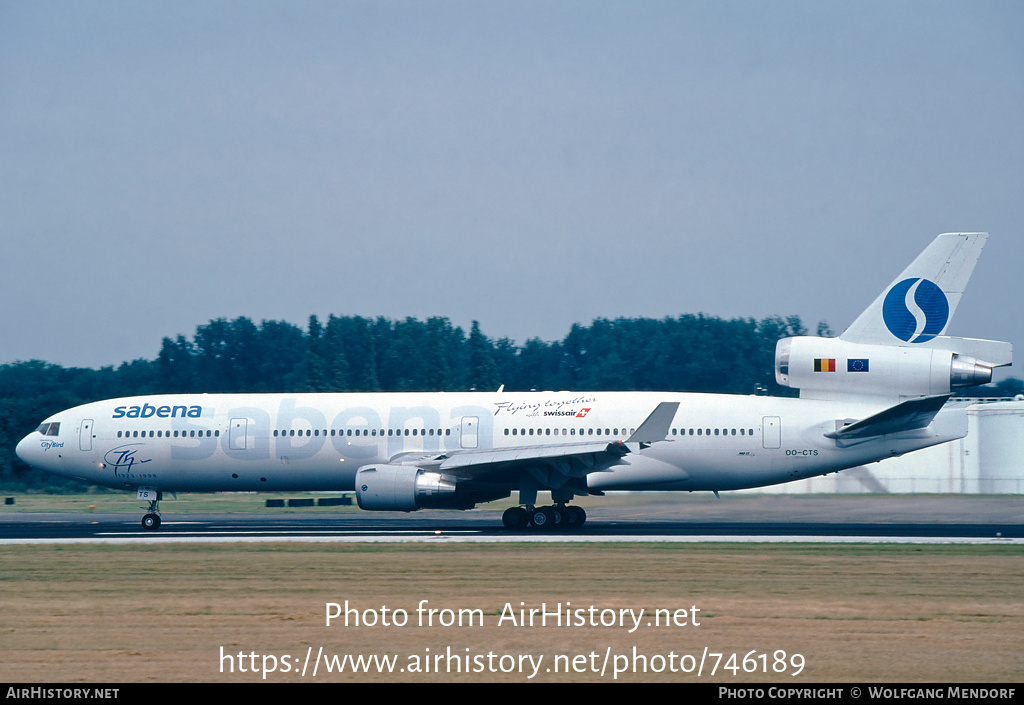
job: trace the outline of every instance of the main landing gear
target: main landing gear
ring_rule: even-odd
[[[502,519],[504,527],[511,530],[523,530],[527,528],[544,531],[551,531],[578,528],[586,522],[586,514],[582,507],[560,503],[552,506],[536,507],[511,507],[504,512]]]

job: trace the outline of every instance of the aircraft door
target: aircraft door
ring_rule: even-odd
[[[767,416],[762,418],[763,447],[766,449],[777,449],[781,447],[781,418],[776,416]]]
[[[85,451],[92,451],[92,445],[93,420],[85,419],[81,421],[80,432],[80,450]]]
[[[478,444],[478,431],[479,421],[478,417],[462,417],[461,424],[461,448],[477,448]]]
[[[229,433],[229,448],[232,450],[246,450],[247,423],[248,418],[236,418],[230,420]]]

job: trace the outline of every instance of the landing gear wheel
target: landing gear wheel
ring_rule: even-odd
[[[505,528],[512,530],[519,530],[525,528],[530,520],[526,510],[521,507],[511,507],[503,513],[502,521]]]
[[[159,509],[159,502],[162,498],[162,492],[157,490],[155,499],[150,499],[147,513],[143,518],[141,523],[144,529],[149,530],[154,530],[159,528],[161,524]],[[144,498],[143,493],[145,489],[139,488],[140,499]],[[148,490],[145,490],[145,498],[149,498],[150,494]]]
[[[540,507],[529,512],[529,516],[530,522],[535,529],[544,531],[554,529],[556,523],[556,519],[554,511],[552,507]]]
[[[582,526],[586,520],[586,513],[582,508],[574,505],[565,506],[564,510],[566,515],[566,526],[570,528],[577,528]]]

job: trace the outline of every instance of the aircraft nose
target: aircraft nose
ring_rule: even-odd
[[[38,449],[38,440],[32,438],[35,434],[34,432],[26,436],[17,444],[15,451],[19,459],[29,465],[34,465],[34,456],[33,451]]]

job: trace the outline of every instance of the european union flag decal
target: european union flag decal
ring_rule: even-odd
[[[849,372],[869,372],[869,359],[848,359],[847,370]]]

